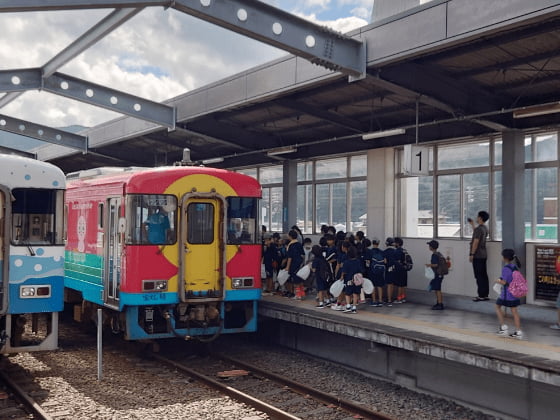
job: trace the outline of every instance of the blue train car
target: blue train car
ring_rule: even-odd
[[[63,309],[64,253],[64,215],[65,175],[59,168],[47,163],[17,156],[0,154],[0,316],[0,354],[56,349],[58,344],[58,312]]]

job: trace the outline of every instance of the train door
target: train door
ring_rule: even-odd
[[[181,237],[182,248],[180,262],[180,291],[182,301],[201,300],[207,301],[221,299],[224,294],[225,263],[224,242],[224,212],[225,204],[222,198],[214,194],[188,194],[182,198]]]
[[[9,261],[8,254],[10,245],[9,236],[6,237],[11,231],[8,218],[10,214],[8,207],[12,203],[5,198],[10,196],[9,192],[1,187],[0,188],[0,314],[4,314],[7,312],[8,300],[9,274],[8,276]]]
[[[106,244],[105,255],[106,255],[105,264],[104,289],[105,303],[109,306],[118,308],[119,304],[119,296],[121,277],[122,232],[124,227],[120,227],[121,221],[120,215],[121,213],[121,198],[109,198],[107,204]]]

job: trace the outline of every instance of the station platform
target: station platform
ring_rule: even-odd
[[[356,358],[349,365],[358,363],[370,373],[406,386],[460,399],[506,418],[547,418],[553,408],[556,413],[560,406],[556,396],[560,394],[560,331],[548,327],[557,321],[556,308],[522,305],[519,309],[524,336],[522,340],[497,335],[498,323],[494,310],[494,301],[474,302],[468,297],[444,295],[445,309],[441,311],[431,310],[436,298],[429,292],[409,290],[406,303],[374,308],[365,303],[358,306],[358,314],[349,314],[326,308],[316,308],[315,296],[308,296],[303,302],[276,295],[263,297],[258,314],[266,319],[281,321],[285,327],[274,326],[274,334],[282,344],[336,361],[340,356],[328,343],[335,339],[337,350],[355,352]],[[512,333],[514,329],[511,313],[506,313],[506,320]],[[352,338],[347,346],[340,336]]]

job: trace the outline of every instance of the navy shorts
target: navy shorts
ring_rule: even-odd
[[[371,277],[370,279],[375,287],[384,287],[385,285],[385,272],[383,271],[378,272],[372,271],[370,275]]]
[[[441,291],[441,287],[443,279],[443,276],[436,276],[435,278],[430,281],[430,289],[433,291]]]
[[[344,290],[343,290],[345,295],[350,296],[354,294],[360,294],[361,292],[362,286],[357,286],[353,284],[349,285],[345,285]]]
[[[395,272],[394,283],[397,287],[407,287],[407,283],[408,273],[406,270],[402,269]]]
[[[329,286],[325,280],[316,276],[315,275],[317,291],[327,291],[329,287]]]
[[[500,306],[511,307],[516,307],[520,305],[520,301],[519,299],[509,300],[504,300],[500,298],[499,297],[496,301],[496,305]]]
[[[385,276],[385,282],[387,285],[391,284],[395,284],[396,278],[396,272],[394,269],[391,271],[386,271]]]

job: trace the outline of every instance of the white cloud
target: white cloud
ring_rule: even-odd
[[[58,71],[98,84],[156,101],[168,99],[281,56],[284,52],[174,10],[152,7],[144,10],[62,67]],[[42,66],[110,12],[106,10],[88,10],[86,14],[82,11],[0,14],[3,46],[0,50],[0,69],[16,69]],[[95,125],[120,115],[103,109],[44,92],[28,91],[5,107],[0,112],[18,118],[55,127],[70,125]],[[276,1],[267,1],[288,11],[290,7],[300,9],[299,15],[314,22],[344,32],[366,24],[364,13],[360,8],[366,0],[334,0]],[[354,4],[353,15],[330,20],[320,20],[315,13],[304,12],[310,10],[319,12],[343,4]]]

